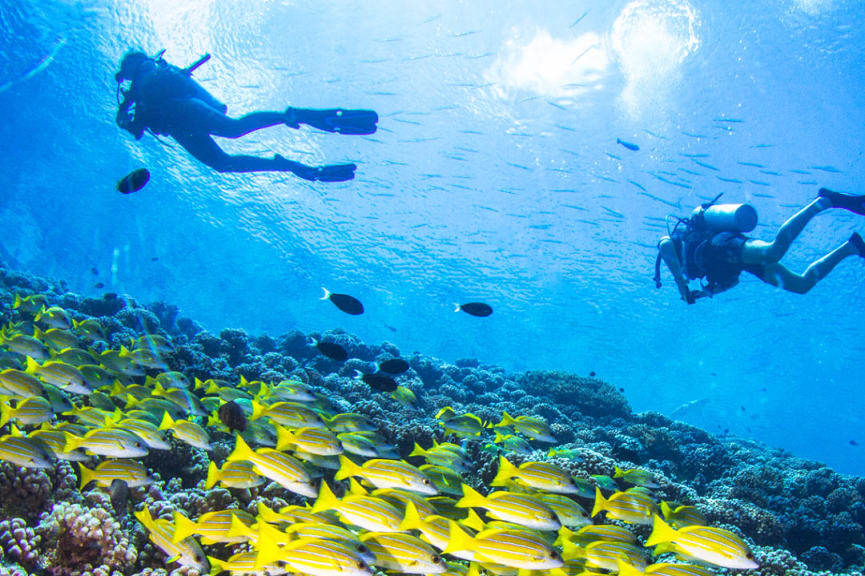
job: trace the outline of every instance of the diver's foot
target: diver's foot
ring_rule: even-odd
[[[332,165],[326,165],[318,167],[310,166],[297,162],[289,160],[278,154],[274,156],[280,170],[289,171],[301,178],[309,181],[332,182],[340,182],[350,180],[354,178],[357,166],[353,163]]]
[[[284,113],[286,118],[284,122],[286,126],[291,127],[289,128],[299,129],[300,125],[297,113],[293,107],[288,107]]]
[[[818,193],[819,196],[830,200],[833,208],[842,208],[857,214],[865,215],[865,195],[854,195],[833,191],[825,188],[821,188]]]
[[[857,249],[860,256],[861,257],[865,258],[865,242],[861,236],[855,231],[850,237],[849,242]]]

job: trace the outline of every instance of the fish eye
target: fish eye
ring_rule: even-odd
[[[558,559],[559,557],[559,555],[557,551],[553,550],[551,552],[551,558],[554,559]]]
[[[752,560],[754,559],[754,557],[753,553],[749,551],[749,552],[746,553],[746,558]]]
[[[431,559],[432,563],[435,564],[440,564],[442,561],[441,557],[438,555],[433,555]]]
[[[428,485],[430,484],[430,481],[427,479],[423,479],[422,482],[423,484]]]
[[[365,563],[362,561],[358,561],[356,565],[357,568],[362,570],[363,569],[367,568],[366,567]]]

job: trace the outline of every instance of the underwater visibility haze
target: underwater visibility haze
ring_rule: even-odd
[[[656,412],[749,447],[752,440],[855,476],[865,475],[865,340],[865,265],[850,256],[806,295],[787,293],[743,272],[738,287],[687,305],[665,266],[658,289],[652,280],[658,241],[674,223],[723,192],[721,202],[751,204],[760,222],[748,236],[770,241],[781,224],[826,188],[853,194],[865,193],[865,68],[865,7],[852,0],[760,0],[740,4],[718,0],[514,1],[229,1],[43,2],[0,1],[0,227],[6,321],[22,318],[12,308],[14,293],[74,293],[62,305],[94,317],[101,308],[85,305],[111,293],[142,304],[159,302],[213,334],[240,328],[265,356],[270,350],[260,335],[313,334],[328,362],[347,362],[339,377],[350,381],[360,362],[388,362],[374,351],[402,352],[414,371],[362,379],[387,402],[396,384],[445,373],[465,397],[467,374],[553,370],[603,382],[635,412]],[[120,94],[114,76],[129,49],[157,55],[182,68],[209,54],[193,77],[236,116],[255,111],[339,107],[377,111],[375,134],[347,135],[279,125],[219,143],[231,153],[284,158],[311,165],[356,163],[354,180],[309,182],[289,172],[221,173],[199,162],[171,138],[146,134],[138,141],[114,123]],[[860,564],[851,549],[863,545],[864,492],[854,503],[838,494],[825,513],[849,518],[850,531],[829,537],[827,526],[758,540],[757,544],[788,546],[813,569],[848,570]],[[782,261],[797,273],[865,227],[865,216],[828,209],[809,223]],[[204,356],[228,355],[232,379],[243,374],[230,337],[218,345],[199,337]],[[180,353],[176,362],[198,369],[186,377],[217,378]],[[539,403],[567,401],[562,390],[536,394]],[[274,418],[258,389],[259,408],[244,417]],[[489,382],[475,390],[482,404],[496,393]],[[459,426],[473,430],[478,423],[458,409]],[[484,420],[505,418],[490,400]],[[280,351],[290,355],[304,346],[288,339]],[[341,384],[346,399],[364,397],[348,384]],[[153,533],[163,520],[137,517]],[[231,438],[224,457],[244,449]],[[485,467],[480,477],[488,484],[495,474]],[[423,406],[424,388],[411,387]]]

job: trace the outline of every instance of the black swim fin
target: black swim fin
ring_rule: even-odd
[[[856,248],[858,252],[861,257],[865,258],[865,242],[862,238],[857,232],[853,232],[849,240],[850,243]]]
[[[302,123],[327,132],[349,135],[367,135],[375,133],[377,129],[378,115],[374,110],[350,109],[328,109],[318,110],[289,107],[285,112],[288,117],[287,124],[291,126]]]
[[[354,178],[357,166],[353,163],[320,166],[320,167],[306,165],[301,163],[289,160],[280,155],[276,155],[275,160],[281,165],[279,170],[289,171],[301,178],[310,181],[333,182],[340,182],[350,180]]]
[[[832,202],[832,207],[845,209],[854,213],[861,215],[865,215],[865,195],[854,195],[833,191],[826,188],[821,188],[817,194],[821,197],[827,198]]]

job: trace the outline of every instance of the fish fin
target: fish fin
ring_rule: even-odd
[[[322,300],[327,300],[329,299],[331,294],[329,290],[324,287],[322,287],[323,292],[323,296],[319,299]]]
[[[254,399],[251,402],[253,410],[250,419],[252,421],[258,420],[265,415],[268,408]]]
[[[277,437],[276,450],[280,452],[286,450],[290,446],[295,446],[294,435],[290,430],[276,423],[275,427],[277,432]]]
[[[405,510],[404,516],[399,526],[399,531],[406,531],[414,529],[421,530],[424,523],[420,516],[414,502],[409,501]]]
[[[79,491],[83,491],[83,490],[89,483],[95,479],[95,471],[87,468],[83,464],[79,462],[79,466],[81,477]],[[69,450],[64,450],[67,452]]]
[[[652,531],[645,544],[647,547],[667,542],[671,542],[676,536],[676,531],[669,526],[666,522],[655,513],[653,516],[653,526]]]
[[[625,474],[623,470],[618,466],[615,466],[615,472],[613,476],[613,478],[623,478]]]
[[[367,495],[368,491],[354,478],[349,479],[349,493],[355,495]]]
[[[509,462],[504,456],[500,456],[499,463],[499,467],[496,475],[490,485],[491,486],[506,486],[508,480],[513,477],[518,470],[518,468]]]
[[[236,442],[235,447],[231,454],[225,459],[228,461],[235,461],[239,460],[252,461],[251,459],[255,457],[255,453],[247,444],[243,439],[240,434],[236,434]]]
[[[569,560],[577,558],[585,558],[585,551],[583,547],[570,540],[566,540],[562,542],[562,558],[565,560]]]
[[[227,562],[217,558],[209,556],[206,556],[210,566],[210,574],[216,576],[222,572],[229,571],[227,567]]]
[[[154,527],[155,527],[155,523],[150,513],[148,508],[146,506],[140,511],[134,512],[134,515],[143,526],[150,532],[152,532]]]
[[[254,566],[259,570],[266,566],[271,565],[285,557],[285,551],[279,547],[278,542],[271,540],[258,541],[256,560]]]
[[[456,416],[456,412],[451,406],[447,406],[439,410],[439,412],[435,415],[435,419],[440,420],[446,421]]]
[[[591,517],[594,517],[602,511],[606,509],[607,501],[601,492],[600,488],[596,487],[596,492],[594,501],[594,505],[592,510]]]
[[[221,421],[218,415],[218,410],[214,410],[208,417],[206,424],[207,427],[212,427],[225,428]]]
[[[208,490],[214,486],[221,479],[221,475],[220,471],[215,462],[211,461],[209,462],[207,476],[205,482],[205,489]]]
[[[467,517],[459,522],[459,523],[472,529],[478,532],[482,532],[485,528],[485,524],[478,514],[474,510],[470,508]]]
[[[467,484],[463,484],[462,487],[463,493],[463,497],[456,503],[456,507],[463,508],[484,507],[486,503],[486,498]]]
[[[571,539],[576,536],[575,532],[566,526],[562,525],[558,531],[556,540],[554,542],[554,546],[562,546],[564,542]]]
[[[226,534],[229,538],[243,538],[252,541],[255,536],[255,532],[248,526],[239,519],[236,515],[232,515],[229,529]],[[268,525],[266,521],[261,524],[264,525]]]
[[[506,411],[503,411],[503,415],[502,419],[499,423],[494,425],[495,428],[502,427],[513,426],[518,423],[514,418],[509,415]]]
[[[6,396],[0,396],[0,427],[4,426],[13,416],[13,410],[10,403],[10,397]]]
[[[342,480],[354,476],[363,476],[363,471],[362,467],[358,465],[345,456],[343,455],[339,455],[340,468],[336,473],[334,477],[335,480]]]
[[[446,554],[461,551],[472,550],[473,538],[460,528],[458,524],[453,520],[449,520],[449,536],[447,545],[442,552]]]
[[[15,296],[13,303],[13,309],[18,309],[22,305],[23,301],[20,295],[21,294],[16,293]]]
[[[166,410],[163,414],[163,417],[159,426],[158,425],[158,430],[162,431],[163,430],[170,430],[174,426],[175,422],[174,420]]]
[[[660,508],[662,515],[665,520],[670,521],[672,514],[673,516],[673,511],[670,506],[666,501],[661,501]]]
[[[334,509],[339,506],[339,501],[331,490],[326,482],[322,482],[319,492],[319,494],[311,510],[314,513]]]
[[[34,359],[27,355],[26,359],[26,363],[25,372],[32,375],[36,374],[40,366]]]
[[[618,572],[619,576],[640,576],[645,573],[636,567],[625,561],[618,559],[617,562],[618,568]]]
[[[196,532],[196,525],[192,521],[177,510],[175,510],[173,515],[174,525],[172,540],[174,543],[178,543],[191,536]]]
[[[71,452],[79,447],[83,441],[83,439],[75,436],[67,432],[62,432],[65,440],[63,451],[65,453]]]
[[[416,456],[421,457],[426,457],[427,451],[420,446],[416,441],[414,444],[414,448],[408,457],[412,457]]]
[[[266,506],[263,502],[259,501],[256,508],[258,516],[260,517],[260,519],[268,523],[274,523],[283,521],[279,513]]]

